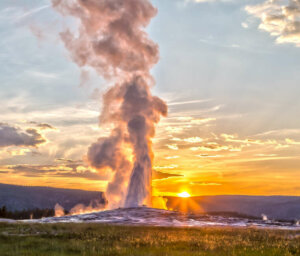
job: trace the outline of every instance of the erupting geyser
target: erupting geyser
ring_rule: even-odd
[[[148,38],[147,34],[144,30],[157,11],[148,0],[52,0],[54,8],[65,15],[71,15],[79,19],[80,24],[78,35],[74,35],[68,30],[61,33],[61,37],[75,62],[80,66],[88,66],[93,68],[102,76],[115,84],[103,97],[103,108],[100,118],[101,124],[109,124],[113,125],[110,137],[100,138],[88,150],[87,159],[90,166],[100,171],[109,168],[113,171],[113,179],[108,185],[106,193],[110,208],[115,208],[120,206],[131,207],[140,206],[144,204],[151,206],[151,181],[153,153],[152,148],[152,139],[155,134],[155,126],[159,121],[161,116],[167,115],[167,106],[160,98],[151,95],[150,86],[154,84],[154,80],[150,74],[150,70],[159,58],[158,46]],[[132,156],[128,154],[128,148],[133,155],[133,162]]]

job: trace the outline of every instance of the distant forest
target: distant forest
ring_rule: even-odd
[[[7,210],[6,206],[2,206],[1,208],[0,206],[0,218],[14,219],[16,220],[35,219],[39,219],[45,217],[53,217],[55,214],[54,209],[38,209],[38,208],[30,210],[12,211]],[[68,211],[65,211],[65,214],[68,214]]]

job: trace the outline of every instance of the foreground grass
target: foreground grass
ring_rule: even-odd
[[[143,227],[115,226],[96,224],[0,224],[0,255],[5,256],[16,255],[21,256],[34,255],[38,256],[75,255],[109,255],[113,256],[122,255],[135,255],[139,256],[164,255],[176,256],[191,255],[212,255],[216,256],[231,255],[253,256],[266,255],[274,256],[293,255],[300,255],[300,232],[266,230],[256,229],[216,228],[177,228]]]

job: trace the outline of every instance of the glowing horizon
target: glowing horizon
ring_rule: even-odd
[[[188,198],[192,196],[187,192],[185,191],[183,192],[182,192],[178,194],[177,195],[182,198]]]

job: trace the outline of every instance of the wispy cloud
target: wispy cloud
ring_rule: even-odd
[[[277,130],[272,130],[263,132],[256,135],[257,136],[285,136],[296,135],[300,135],[300,129],[279,129]]]
[[[178,167],[178,165],[171,164],[173,165],[161,166],[154,166],[154,169],[161,169],[159,170],[166,169],[174,169]]]
[[[177,145],[178,144],[170,144],[166,145],[169,149],[174,150],[178,150],[179,149]]]
[[[193,182],[189,183],[192,185],[203,186],[220,186],[223,184],[217,183],[213,183],[199,182]]]
[[[298,141],[296,141],[292,139],[287,138],[286,141],[287,144],[294,145],[300,145],[300,142]]]
[[[199,42],[206,45],[219,48],[224,48],[241,51],[245,52],[256,53],[264,54],[268,54],[271,53],[267,51],[254,49],[247,47],[244,46],[234,42],[232,43],[220,43],[217,41],[216,40],[214,41],[211,39],[200,39]],[[248,26],[248,24],[246,23],[242,23],[243,28],[247,28]]]
[[[168,103],[168,107],[169,106],[185,105],[198,103],[202,103],[212,101],[209,99],[202,99],[198,100],[194,100],[186,101],[172,102]]]
[[[11,174],[16,174],[27,177],[53,177],[60,178],[58,177],[65,178],[81,178],[91,180],[105,180],[109,177],[106,173],[101,174],[97,172],[79,164],[69,163],[70,164],[58,165],[22,165],[4,166],[0,166],[1,170],[2,169],[8,170]]]
[[[15,17],[14,18],[14,22],[19,22],[23,19],[33,15],[42,11],[43,10],[44,10],[50,7],[52,5],[42,5],[44,6],[37,7],[26,12],[25,12],[22,14]]]
[[[26,11],[20,7],[7,7],[0,11],[0,19],[7,20],[13,23],[17,23],[20,22],[26,18],[30,17],[44,10],[49,8],[52,5],[41,5],[43,6],[36,7],[32,9]]]
[[[52,5],[47,4],[49,5],[44,5],[30,10],[24,13],[15,19],[17,19],[17,21],[21,21],[20,20],[32,15],[33,15],[41,11],[50,7]]]
[[[54,73],[49,73],[35,70],[31,70],[27,72],[30,76],[35,77],[41,79],[56,79],[60,76]]]

